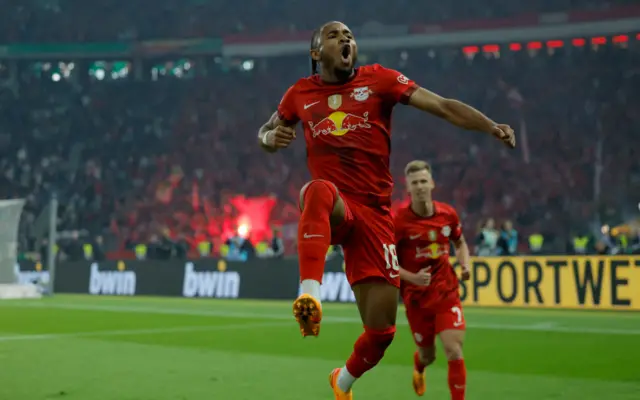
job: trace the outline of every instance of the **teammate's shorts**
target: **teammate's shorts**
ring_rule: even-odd
[[[461,304],[459,300],[457,302],[453,302],[450,307],[445,308],[441,308],[435,313],[428,308],[412,307],[406,307],[406,314],[413,337],[415,342],[418,347],[430,347],[434,345],[436,335],[446,330],[465,330],[466,324]]]
[[[384,280],[399,288],[400,283],[397,258],[395,248],[395,232],[390,208],[385,206],[365,206],[340,194],[345,206],[345,219],[341,224],[332,229],[332,244],[338,244],[342,246],[345,258],[345,271],[348,282],[352,285],[370,280]]]

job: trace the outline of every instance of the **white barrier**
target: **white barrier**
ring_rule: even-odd
[[[36,285],[30,284],[0,284],[0,299],[38,299],[42,297],[42,294],[40,290]]]

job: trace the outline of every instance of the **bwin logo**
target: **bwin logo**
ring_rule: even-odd
[[[195,270],[194,263],[188,261],[185,265],[183,287],[183,297],[190,297],[227,298],[238,298],[241,281],[239,273],[234,271],[205,271],[199,272]]]
[[[132,271],[125,271],[125,265],[121,260],[118,264],[118,271],[100,271],[97,263],[92,263],[90,269],[89,293],[92,295],[120,295],[133,296],[136,292],[136,273]]]

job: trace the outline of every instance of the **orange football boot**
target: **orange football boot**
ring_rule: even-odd
[[[302,294],[293,302],[293,314],[300,327],[300,331],[303,337],[310,336],[319,336],[320,324],[322,317],[322,312],[320,302],[308,294]]]
[[[413,387],[415,392],[418,396],[422,396],[425,394],[426,390],[425,372],[421,373],[414,369],[413,374]]]
[[[329,376],[329,381],[334,393],[335,400],[352,400],[353,398],[352,390],[346,393],[341,390],[337,385],[337,381],[341,368],[335,368]]]

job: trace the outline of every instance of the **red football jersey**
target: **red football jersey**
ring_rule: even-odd
[[[430,285],[426,287],[417,286],[405,281],[401,281],[401,291],[404,301],[419,307],[433,307],[444,302],[453,301],[458,298],[458,279],[449,260],[450,240],[458,240],[462,234],[462,230],[459,218],[454,208],[447,204],[434,201],[434,214],[429,217],[423,217],[418,215],[411,209],[410,205],[401,209],[395,218],[396,240],[396,249],[399,263],[401,267],[411,272],[417,272],[426,267],[431,267],[432,280]]]
[[[417,88],[416,84],[397,71],[376,64],[357,68],[354,77],[345,84],[331,84],[323,82],[318,75],[301,79],[286,92],[278,108],[279,118],[289,123],[301,121],[304,128],[309,170],[313,179],[325,179],[335,184],[342,193],[359,200],[364,204],[389,205],[393,186],[392,176],[389,169],[391,120],[393,107],[398,103],[407,103],[411,95]]]

